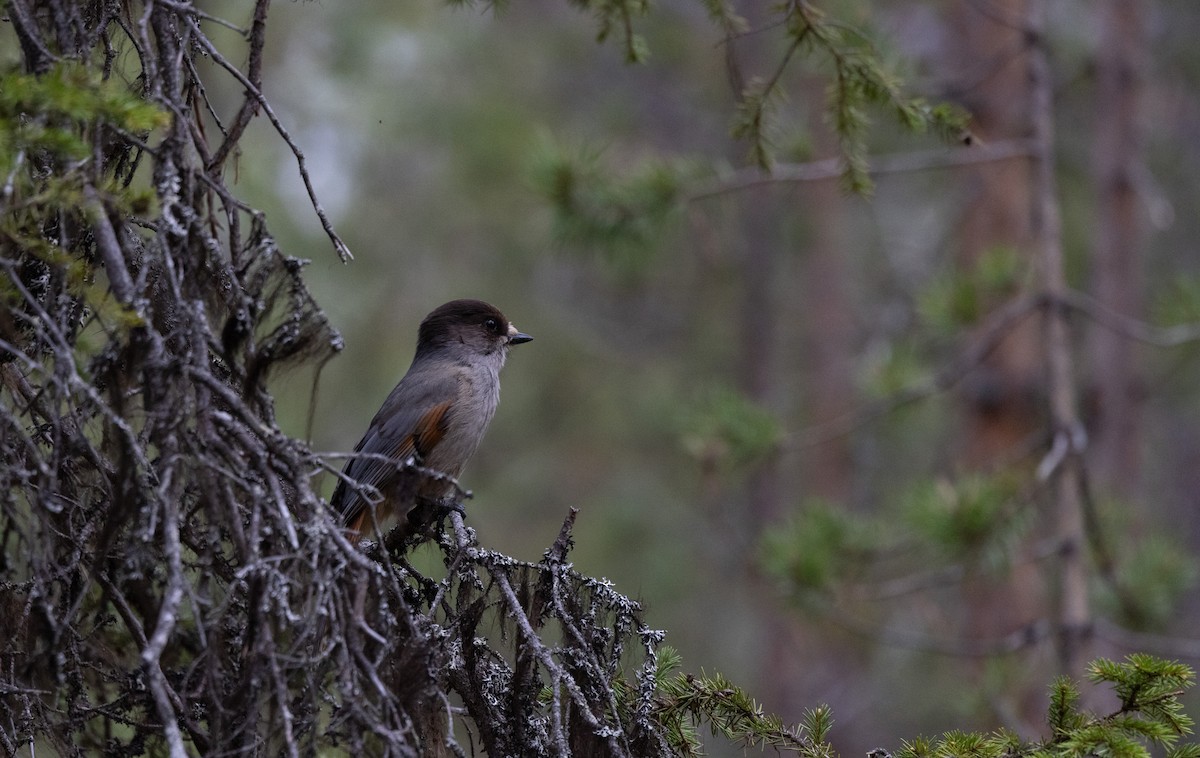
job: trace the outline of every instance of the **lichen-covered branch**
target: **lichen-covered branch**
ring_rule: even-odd
[[[457,514],[439,541],[445,572],[425,577],[410,566],[403,546],[362,550],[348,541],[312,479],[331,463],[280,430],[265,382],[270,375],[296,365],[321,366],[342,344],[303,282],[303,263],[279,249],[263,214],[237,198],[220,171],[253,116],[263,112],[297,157],[299,173],[339,255],[349,257],[311,190],[301,152],[262,93],[260,66],[268,2],[257,3],[241,50],[221,50],[207,32],[239,26],[170,0],[126,3],[12,0],[2,5],[21,43],[25,70],[0,72],[0,176],[0,457],[0,747],[63,754],[312,754],[336,747],[354,754],[407,755],[669,755],[673,746],[657,717],[656,650],[662,634],[648,628],[638,606],[604,582],[581,576],[568,564],[573,514],[542,562],[524,563],[482,548]],[[219,113],[200,72],[228,78],[247,93],[231,113]]]

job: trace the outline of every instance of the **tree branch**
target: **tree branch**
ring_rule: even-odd
[[[348,262],[354,258],[348,247],[335,232],[327,215],[317,197],[308,171],[304,154],[259,89],[249,78],[227,60],[201,31],[193,18],[187,21],[196,35],[197,41],[216,63],[236,78],[254,98],[268,118],[279,135],[292,152],[297,162],[299,172],[309,197],[312,206],[325,232],[342,262]]]
[[[869,174],[873,177],[942,169],[1023,158],[1030,158],[1033,154],[1033,144],[1027,140],[1007,140],[988,144],[952,149],[940,149],[875,156],[869,159]],[[832,180],[840,178],[844,172],[843,162],[840,156],[806,163],[792,164],[777,164],[769,172],[756,167],[744,168],[707,183],[702,183],[685,194],[684,200],[690,203],[771,184],[785,184]]]

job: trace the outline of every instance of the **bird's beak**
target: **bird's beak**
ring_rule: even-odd
[[[508,336],[508,344],[512,345],[525,343],[533,340],[532,336],[523,333],[519,331],[510,323],[507,334]]]

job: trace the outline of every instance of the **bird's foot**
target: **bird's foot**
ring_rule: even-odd
[[[451,513],[456,513],[465,519],[466,511],[464,504],[458,499],[451,497],[438,499],[435,503],[436,515],[436,532],[444,532],[447,520]]]
[[[455,512],[464,517],[466,516],[465,504],[460,500],[450,497],[438,499],[437,504],[438,509],[442,512],[443,517],[448,516],[450,512]]]

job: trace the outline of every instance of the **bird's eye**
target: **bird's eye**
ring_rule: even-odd
[[[486,329],[492,332],[496,332],[498,329],[498,323],[496,319],[489,318],[483,323]]]

